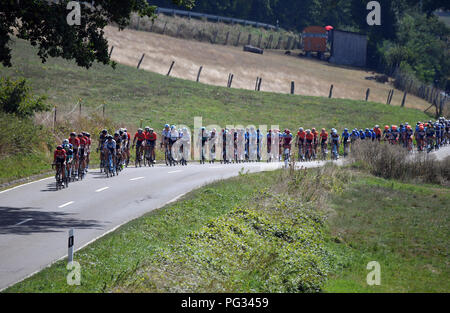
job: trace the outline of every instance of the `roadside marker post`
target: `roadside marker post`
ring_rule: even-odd
[[[74,230],[73,228],[69,230],[68,245],[68,262],[69,264],[73,262],[74,238]]]

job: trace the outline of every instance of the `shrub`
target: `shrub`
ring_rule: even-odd
[[[20,117],[30,117],[36,112],[48,111],[51,107],[45,103],[46,97],[42,96],[36,97],[31,94],[31,88],[26,83],[26,79],[20,79],[13,81],[8,78],[2,78],[0,81],[0,110],[6,113],[16,114]]]
[[[368,141],[362,141],[352,147],[351,159],[356,167],[368,170],[371,174],[388,179],[411,180],[411,179],[427,183],[448,184],[450,177],[450,156],[442,161],[437,160],[434,155],[423,153],[410,154],[407,150],[395,145],[381,143]]]

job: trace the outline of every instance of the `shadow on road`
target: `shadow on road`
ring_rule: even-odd
[[[104,224],[96,220],[82,220],[71,217],[74,213],[54,212],[56,211],[47,212],[39,211],[38,209],[30,207],[16,208],[0,206],[0,234],[16,234],[23,235],[35,233],[52,232],[56,232],[65,231],[69,228],[76,228],[80,229],[95,228],[101,229]]]

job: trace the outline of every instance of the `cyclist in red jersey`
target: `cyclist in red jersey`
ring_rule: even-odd
[[[157,137],[157,135],[152,128],[149,128],[149,130],[146,134],[146,138],[145,136],[146,142],[146,146],[149,146],[151,150],[151,157],[154,164],[156,159],[155,153],[155,149]]]
[[[314,151],[313,146],[314,136],[309,129],[306,132],[305,139],[306,143],[305,144],[305,151],[308,152],[308,159],[310,159],[313,157]]]
[[[86,136],[85,138],[81,132],[79,135],[78,133],[78,138],[80,143],[79,150],[79,159],[81,163],[80,166],[82,168],[83,172],[86,166],[86,151],[87,143]],[[79,173],[78,173],[79,175],[81,174]]]
[[[301,127],[297,133],[296,139],[295,146],[298,147],[298,160],[304,160],[304,153],[305,139],[306,133],[302,127]]]
[[[319,134],[314,127],[313,129],[312,127],[311,133],[314,135],[313,146],[314,151],[315,155],[317,155],[318,139]]]
[[[327,133],[325,128],[322,128],[320,135],[320,141],[322,154],[324,157],[325,158],[327,151],[328,142],[327,144],[328,137],[328,133]]]
[[[72,144],[73,148],[73,154],[74,162],[72,162],[73,170],[72,172],[75,173],[75,171],[74,170],[78,168],[79,151],[80,141],[78,137],[77,139],[77,134],[74,132],[73,131],[70,135],[69,139],[69,143]]]
[[[65,149],[64,150],[62,146],[57,146],[56,150],[54,152],[54,157],[53,164],[61,168],[59,169],[64,169],[64,167],[67,157]],[[65,178],[65,170],[61,170],[63,181]]]
[[[136,132],[134,136],[132,148],[134,148],[136,144],[136,155],[140,157],[136,159],[142,160],[141,159],[141,153],[145,139],[146,138],[145,134],[141,128],[139,128],[137,132]]]

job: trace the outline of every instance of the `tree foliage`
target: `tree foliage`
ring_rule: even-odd
[[[50,107],[45,103],[46,97],[44,96],[36,97],[32,95],[30,87],[26,83],[26,79],[20,79],[13,81],[7,78],[2,78],[0,81],[0,110],[6,113],[14,114],[20,117],[30,117],[36,112],[48,111]]]
[[[151,5],[145,0],[113,0],[79,1],[81,9],[81,25],[68,25],[66,16],[71,12],[67,8],[68,0],[1,0],[0,5],[0,61],[5,66],[11,66],[11,38],[14,34],[18,37],[27,40],[34,46],[38,46],[38,54],[44,63],[48,57],[62,57],[66,59],[74,59],[79,66],[89,68],[95,60],[104,64],[110,63],[107,41],[104,37],[103,28],[110,23],[115,23],[121,30],[130,23],[130,16],[132,12],[137,12],[142,16],[154,17],[155,6]],[[191,7],[194,0],[174,0],[170,2]]]

